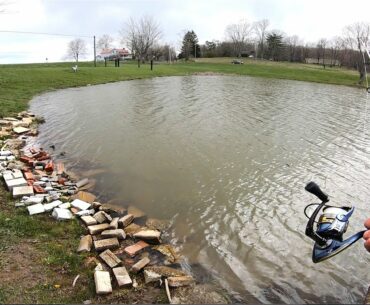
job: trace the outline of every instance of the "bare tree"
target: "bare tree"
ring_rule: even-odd
[[[260,52],[260,58],[263,59],[264,51],[264,43],[266,39],[267,31],[267,29],[269,25],[269,20],[265,19],[258,21],[253,24],[253,29],[257,37],[258,41],[259,48]]]
[[[106,34],[104,34],[104,35],[100,37],[97,43],[97,47],[102,50],[103,49],[107,49],[112,47],[112,44],[114,40],[110,35]]]
[[[158,23],[150,16],[144,16],[137,20],[130,18],[128,22],[124,26],[120,33],[122,35],[122,39],[128,46],[138,59],[141,61],[147,57],[149,49],[158,41],[162,34],[159,23]]]
[[[292,35],[294,36],[289,36],[284,39],[284,44],[286,45],[288,53],[289,59],[291,62],[297,61],[298,56],[298,52],[299,38],[297,35]]]
[[[85,41],[79,38],[77,38],[69,42],[67,52],[67,56],[71,58],[74,58],[75,61],[78,62],[79,58],[87,54],[87,49]]]
[[[233,42],[234,47],[235,55],[239,57],[241,56],[241,53],[243,49],[246,45],[248,41],[249,40],[253,29],[252,25],[245,20],[241,20],[240,22],[235,24],[231,24],[227,26],[225,32],[227,39],[228,39]]]
[[[360,76],[359,85],[363,82],[365,78],[365,68],[363,59],[362,54],[363,48],[363,44],[367,45],[370,39],[370,23],[359,22],[351,25],[346,26],[344,29],[344,34],[347,45],[353,50],[357,50],[358,51],[356,55],[355,63]]]

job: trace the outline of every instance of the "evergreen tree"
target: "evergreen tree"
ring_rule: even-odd
[[[271,58],[275,61],[277,61],[280,59],[283,47],[284,46],[283,41],[283,37],[281,34],[275,33],[272,33],[268,34],[266,39],[268,46],[268,51],[270,58]]]
[[[198,39],[197,36],[193,30],[192,31],[188,31],[184,36],[182,45],[181,52],[178,57],[181,59],[181,58],[185,58],[187,60],[192,57],[196,58],[201,57],[200,51],[200,47],[198,43]]]

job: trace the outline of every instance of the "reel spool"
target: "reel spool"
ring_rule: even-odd
[[[306,228],[305,234],[313,240],[315,241],[312,257],[313,262],[317,263],[334,256],[350,246],[362,237],[365,231],[361,231],[344,240],[343,239],[343,235],[346,231],[348,227],[350,218],[354,211],[354,207],[346,207],[348,206],[339,207],[331,206],[326,204],[329,200],[328,195],[325,194],[316,183],[311,182],[306,185],[305,189],[319,198],[322,202],[318,204],[311,204],[307,205],[304,211],[305,214],[309,219]],[[317,207],[309,218],[306,214],[307,208],[314,205],[318,206]],[[318,221],[315,220],[317,217],[322,208],[322,213],[319,217]],[[316,222],[316,228],[313,227]]]

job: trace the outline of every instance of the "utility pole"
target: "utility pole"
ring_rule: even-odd
[[[96,67],[96,38],[94,34],[93,38],[94,46],[94,67]]]

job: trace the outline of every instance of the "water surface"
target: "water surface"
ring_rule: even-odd
[[[316,265],[311,262],[312,242],[303,234],[307,220],[303,214],[304,205],[315,201],[312,195],[305,193],[303,185],[312,179],[331,195],[331,204],[354,204],[356,209],[347,234],[360,230],[365,217],[370,215],[368,206],[370,198],[369,141],[368,124],[366,120],[366,93],[352,88],[292,81],[230,76],[187,76],[132,81],[58,91],[35,98],[31,105],[32,112],[45,117],[46,121],[40,128],[40,141],[45,148],[54,143],[57,155],[64,150],[68,168],[80,168],[90,164],[108,170],[97,177],[96,190],[102,198],[118,198],[125,204],[134,204],[152,217],[171,220],[172,224],[170,239],[186,255],[188,264],[199,263],[211,272],[222,285],[239,300],[244,302],[299,303],[325,302],[361,303],[369,283],[368,268],[369,256],[360,242],[331,260]]]

